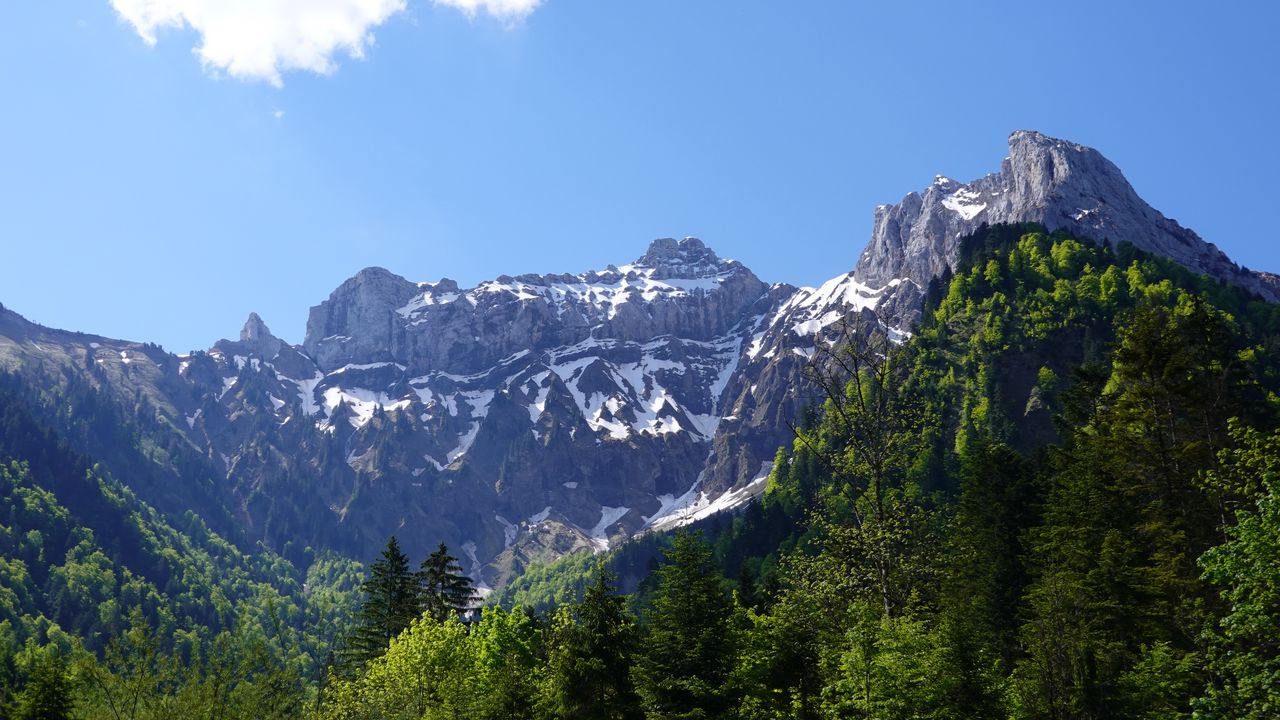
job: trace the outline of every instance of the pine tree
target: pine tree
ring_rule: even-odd
[[[11,717],[15,720],[66,720],[71,718],[74,704],[72,694],[72,684],[68,674],[65,661],[47,649],[34,663],[25,688],[17,697],[16,706]]]
[[[470,578],[462,573],[462,568],[455,557],[449,555],[447,547],[442,541],[435,551],[422,563],[418,576],[420,587],[420,604],[422,611],[440,622],[459,615],[467,610],[476,598]]]
[[[1017,669],[1019,692],[1026,714],[1062,717],[1097,717],[1116,712],[1172,717],[1188,712],[1193,694],[1192,669],[1201,665],[1198,646],[1212,598],[1194,562],[1216,538],[1214,504],[1196,479],[1213,465],[1214,450],[1224,446],[1229,415],[1254,415],[1254,385],[1240,348],[1235,348],[1228,320],[1193,296],[1179,296],[1174,302],[1146,300],[1127,318],[1112,356],[1115,367],[1085,420],[1051,456],[1053,466],[1042,526],[1031,531],[1029,561],[1037,577],[1026,593],[1030,613],[1020,633],[1028,654]]]
[[[548,663],[550,672],[549,706],[552,716],[585,720],[628,720],[641,717],[639,702],[631,677],[631,658],[636,639],[634,622],[625,608],[625,598],[615,594],[612,574],[598,565],[594,582],[587,589],[580,604],[563,610],[556,616],[552,630]]]
[[[390,642],[420,616],[416,578],[410,570],[408,557],[401,551],[396,538],[392,535],[380,559],[370,566],[370,576],[361,587],[365,597],[356,618],[356,625],[349,639],[345,654],[345,660],[361,665],[383,654]]]
[[[714,563],[709,547],[699,536],[680,532],[666,554],[666,563],[657,570],[658,584],[649,618],[649,633],[636,667],[637,684],[650,718],[701,718],[721,717],[731,705],[732,696],[727,684],[736,661],[736,639],[731,627],[733,608],[721,575]]]

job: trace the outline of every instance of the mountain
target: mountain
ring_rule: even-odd
[[[854,277],[868,285],[881,285],[903,276],[923,285],[955,263],[958,240],[984,224],[1033,222],[1080,236],[1115,242],[1126,241],[1145,251],[1172,259],[1188,268],[1250,290],[1270,302],[1280,300],[1280,279],[1276,275],[1251,271],[1232,262],[1220,249],[1157,211],[1141,199],[1116,166],[1094,149],[1031,131],[1016,131],[1009,136],[1009,153],[998,172],[966,184],[939,175],[924,191],[908,194],[899,204],[876,207],[872,236],[854,271]]]
[[[814,351],[814,341],[840,342],[847,319],[856,313],[864,314],[863,326],[879,325],[899,340],[919,318],[924,291],[932,279],[956,267],[960,239],[989,224],[1034,223],[1101,241],[1130,242],[1139,249],[1175,260],[1187,268],[1243,288],[1271,302],[1280,301],[1280,276],[1239,267],[1217,248],[1145,203],[1114,164],[1094,149],[1031,131],[1015,131],[1008,137],[1009,152],[999,171],[967,184],[939,176],[924,191],[908,193],[898,204],[876,207],[871,236],[853,271],[833,278],[816,289],[800,289],[761,320],[722,402],[727,409],[704,480],[709,497],[735,497],[730,493],[750,479],[753,468],[772,457],[772,450],[791,441],[789,422],[813,395],[804,377],[804,367]]]
[[[1280,294],[1277,277],[1237,267],[1218,249],[1144,203],[1116,167],[1093,149],[1020,130],[1009,137],[1010,151],[999,172],[965,185],[939,176],[927,189],[876,209],[871,239],[855,267],[814,289],[767,283],[739,262],[722,258],[698,239],[659,239],[632,263],[579,274],[503,276],[466,289],[454,281],[413,282],[380,267],[361,270],[311,310],[301,346],[280,341],[254,313],[235,340],[220,340],[208,351],[180,357],[148,345],[43,328],[0,309],[0,367],[36,378],[70,373],[117,399],[140,419],[155,477],[138,495],[164,511],[208,514],[295,560],[309,547],[371,557],[393,532],[413,557],[444,541],[459,552],[472,575],[497,586],[532,562],[583,548],[601,549],[636,532],[682,524],[747,502],[762,492],[776,449],[791,442],[793,422],[817,396],[805,376],[820,344],[844,340],[851,320],[900,340],[910,335],[929,282],[956,264],[959,239],[986,224],[1026,222],[1132,245],[1275,301]]]

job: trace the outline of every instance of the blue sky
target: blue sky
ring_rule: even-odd
[[[256,6],[243,0],[61,0],[0,4],[0,214],[1,302],[44,324],[192,349],[235,334],[249,311],[258,311],[280,337],[300,342],[309,308],[361,267],[378,264],[417,281],[451,277],[466,285],[504,273],[580,271],[635,259],[653,237],[695,235],[768,280],[813,285],[851,268],[869,234],[873,207],[927,186],[936,172],[967,181],[997,169],[1011,129],[1031,128],[1096,147],[1118,164],[1145,199],[1250,267],[1280,271],[1280,251],[1271,217],[1280,178],[1278,6],[1274,3],[1072,3],[898,3],[659,0],[323,0],[352,26],[319,22],[327,36],[289,35],[291,0],[258,0],[270,18],[217,17],[208,7]],[[183,29],[153,23],[166,17],[187,20]]]

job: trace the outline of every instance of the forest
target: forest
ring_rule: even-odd
[[[248,553],[195,516],[175,517],[148,505],[59,436],[59,408],[96,402],[75,387],[44,397],[15,375],[0,381],[0,548],[0,706],[9,718],[743,718],[1056,718],[1275,718],[1280,709],[1280,308],[1125,244],[1098,243],[1031,225],[988,226],[963,241],[956,269],[928,285],[922,316],[908,341],[893,343],[870,312],[848,319],[842,338],[819,351],[808,376],[817,399],[778,454],[761,501],[678,532],[640,537],[603,556],[575,555],[536,569],[481,603],[444,544],[416,566],[391,537],[382,556],[364,569],[342,557],[304,551],[305,568],[262,547]]]

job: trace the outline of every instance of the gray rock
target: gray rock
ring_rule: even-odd
[[[285,343],[273,335],[267,326],[256,312],[251,312],[245,324],[240,333],[240,342],[257,354],[270,359],[279,354]]]
[[[147,424],[181,437],[155,439],[156,447],[196,447],[246,537],[373,556],[393,531],[411,554],[422,555],[442,540],[465,554],[473,573],[497,581],[525,563],[580,547],[600,547],[640,530],[683,500],[704,505],[759,479],[779,446],[791,443],[791,424],[805,405],[822,400],[805,377],[820,344],[845,342],[849,321],[903,338],[919,314],[922,287],[955,261],[958,239],[986,223],[1034,221],[1098,239],[1124,240],[1275,300],[1280,278],[1237,268],[1215,247],[1143,203],[1113,164],[1091,149],[1030,132],[1016,132],[1000,172],[967,184],[943,178],[895,205],[876,208],[871,240],[855,268],[813,289],[766,284],[740,263],[722,259],[697,238],[655,240],[635,262],[584,273],[504,276],[468,289],[449,279],[417,284],[381,268],[362,269],[311,310],[300,348],[277,339],[258,315],[251,314],[237,340],[220,340],[209,352],[177,357],[146,346],[42,328],[0,308],[0,368],[72,367],[132,404],[140,397],[163,422]],[[1043,413],[1033,395],[1027,412]]]
[[[1009,153],[998,172],[967,184],[939,176],[931,186],[918,193],[909,193],[899,204],[876,208],[871,240],[856,266],[855,278],[876,287],[898,278],[909,278],[923,285],[955,262],[958,240],[983,224],[1038,222],[1052,230],[1061,229],[1100,241],[1129,241],[1142,250],[1168,257],[1194,270],[1241,286],[1272,302],[1280,298],[1280,283],[1275,276],[1242,269],[1212,244],[1157,211],[1140,198],[1117,167],[1094,149],[1029,131],[1016,131],[1009,136]]]
[[[356,357],[369,361],[390,359],[390,348],[395,322],[395,309],[404,305],[417,291],[416,285],[382,268],[372,267],[360,271],[333,292],[328,300],[311,309],[303,347],[322,369],[327,371],[340,367]]]
[[[366,269],[344,283],[324,303],[312,309],[303,346],[325,372],[350,364],[394,361],[420,374],[436,371],[469,374],[479,372],[522,350],[538,352],[579,343],[592,338],[644,342],[665,334],[704,342],[723,335],[742,320],[743,313],[768,287],[740,262],[722,260],[698,239],[657,239],[642,257],[624,268],[573,275],[538,275],[504,276],[464,291],[451,280],[416,285],[377,267]]]

